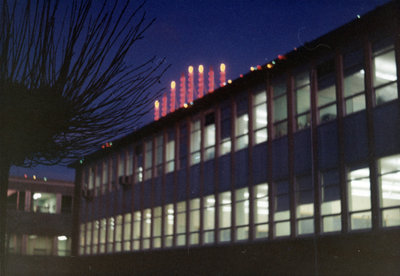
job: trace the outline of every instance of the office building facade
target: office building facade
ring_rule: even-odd
[[[175,257],[187,263],[190,253],[200,259],[197,263],[210,272],[229,266],[238,274],[244,266],[248,272],[286,271],[271,264],[264,264],[269,270],[262,270],[263,261],[273,260],[274,256],[291,256],[297,267],[303,263],[307,272],[329,271],[329,260],[342,259],[343,269],[351,267],[351,257],[346,261],[344,256],[354,248],[361,260],[375,259],[376,255],[362,255],[365,251],[356,248],[355,241],[370,241],[374,246],[385,245],[387,251],[377,253],[390,265],[390,259],[400,255],[390,246],[398,243],[400,224],[400,127],[399,76],[400,45],[397,6],[394,2],[386,5],[253,71],[182,108],[159,119],[74,164],[77,170],[75,229],[74,252],[89,262],[107,261],[107,255],[124,261],[128,270],[130,260],[151,263],[151,253],[159,260],[147,272],[161,264],[164,257],[170,261]],[[215,259],[216,251],[240,262],[221,261],[219,267]],[[330,254],[328,250],[336,244],[343,244],[343,250]],[[207,268],[207,254],[214,257],[214,267]],[[309,248],[311,256],[299,259]],[[256,268],[245,263],[258,263]],[[174,270],[180,266],[171,264]],[[253,252],[250,258],[246,252]]]

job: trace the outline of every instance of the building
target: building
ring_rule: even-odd
[[[74,185],[72,182],[42,179],[36,179],[36,175],[32,178],[16,177],[11,176],[9,179],[9,185],[7,201],[7,214],[8,252],[11,257],[16,255],[65,256],[70,255],[71,243],[72,217],[72,198],[74,189]]]
[[[393,1],[253,71],[182,108],[105,147],[73,165],[76,169],[75,214],[72,251],[81,257],[83,276],[89,269],[97,275],[167,274],[242,275],[397,275],[400,271],[400,140],[399,64],[400,59],[399,8]]]

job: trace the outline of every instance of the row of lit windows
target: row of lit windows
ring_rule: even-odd
[[[296,177],[294,192],[295,204],[294,213],[291,212],[291,194],[288,180],[275,181],[271,187],[267,183],[255,185],[252,189],[247,187],[221,193],[165,205],[92,221],[81,225],[80,234],[80,254],[94,254],[173,247],[203,245],[253,239],[266,239],[292,236],[290,224],[294,223],[295,235],[315,234],[315,206],[314,185],[310,175]],[[371,180],[368,166],[348,167],[346,185],[348,222],[350,231],[372,228]],[[379,214],[381,227],[389,227],[400,226],[400,154],[382,158],[377,161],[378,168]],[[338,169],[321,172],[320,195],[319,201],[321,228],[321,233],[338,232],[342,230],[342,198]],[[273,226],[273,235],[268,234]]]
[[[115,189],[122,176],[134,174],[134,178],[127,181],[134,182],[139,182],[192,165],[245,148],[251,143],[254,145],[268,141],[268,110],[267,106],[268,92],[263,88],[255,89],[249,94],[240,94],[235,99],[224,102],[215,110],[206,111],[204,116],[194,116],[190,122],[184,121],[179,124],[177,129],[171,128],[140,143],[94,165],[87,167],[83,175],[84,185],[90,190],[94,189],[96,195]],[[360,48],[349,52],[341,56],[342,63],[337,61],[337,57],[320,62],[312,71],[316,73],[316,96],[317,122],[325,122],[337,118],[337,74],[341,71],[345,114],[356,112],[366,108],[366,96],[365,92],[366,80],[365,74],[366,62],[364,55],[364,49]],[[268,86],[271,92],[272,112],[272,121],[271,132],[274,138],[286,135],[288,131],[288,92],[293,91],[294,95],[293,100],[295,123],[294,128],[299,130],[311,126],[311,94],[312,89],[310,72],[303,68],[294,71],[293,75],[274,78]],[[369,62],[373,76],[371,84],[374,88],[374,97],[376,105],[393,100],[398,98],[395,53],[393,44],[385,40],[372,45],[372,58]],[[249,101],[252,109],[249,113]],[[248,137],[252,133],[252,142]]]

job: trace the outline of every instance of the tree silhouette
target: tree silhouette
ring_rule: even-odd
[[[9,170],[11,166],[32,166],[38,164],[54,164],[62,162],[68,162],[93,150],[100,144],[110,140],[117,135],[123,135],[132,131],[144,114],[149,111],[150,104],[162,89],[150,93],[149,89],[155,85],[168,67],[163,60],[155,57],[143,61],[142,57],[134,55],[133,46],[142,39],[145,31],[153,24],[154,20],[147,20],[144,4],[134,5],[128,0],[123,2],[117,1],[103,2],[79,0],[70,1],[30,1],[2,0],[0,23],[0,258],[0,275],[5,275],[5,253],[6,205]]]

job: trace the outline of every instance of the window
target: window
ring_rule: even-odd
[[[99,162],[96,166],[96,170],[95,185],[95,193],[96,195],[100,195],[101,189],[100,187],[101,183],[102,169],[101,171],[102,165],[103,164]]]
[[[195,199],[191,199],[189,203],[190,209],[190,219],[189,230],[190,232],[189,237],[189,241],[190,245],[199,244],[200,222],[200,200],[201,199],[197,198]]]
[[[152,175],[152,160],[153,162],[152,153],[153,149],[152,140],[145,142],[145,163],[144,180],[146,180],[151,179]]]
[[[32,193],[32,200],[31,198],[32,206],[32,211],[36,213],[47,213],[54,214],[57,212],[57,208],[56,210],[57,203],[56,194],[35,192],[37,193]]]
[[[258,92],[253,95],[253,118],[254,140],[254,144],[258,144],[267,141],[268,136],[267,131],[267,97],[266,92],[267,91],[263,90]]]
[[[200,152],[201,140],[201,130],[200,119],[197,119],[191,123],[191,139],[190,143],[191,161],[191,165],[197,164],[200,163],[201,156]]]
[[[131,213],[126,213],[125,215],[124,213],[124,217],[123,236],[123,245],[124,251],[130,251],[131,249],[131,227],[132,217]]]
[[[143,236],[142,234],[143,240],[142,239],[143,244],[142,249],[149,249],[150,247],[151,228],[152,219],[151,210],[152,209],[145,209],[143,212]]]
[[[350,226],[351,230],[355,230],[362,229],[371,228],[371,194],[370,190],[369,167],[358,167],[356,168],[351,168],[348,173],[348,190],[350,222]]]
[[[397,79],[396,62],[395,55],[394,46],[391,41],[384,40],[377,43],[373,44],[373,71],[375,95],[376,105],[378,105],[398,98],[397,83]]]
[[[215,139],[216,135],[215,126],[215,117],[214,113],[210,113],[205,116],[204,125],[204,153],[205,153],[204,158],[205,162],[207,160],[213,159],[215,156]]]
[[[379,181],[380,209],[382,221],[381,225],[384,227],[400,226],[400,155],[394,155],[388,157],[382,158],[378,160],[378,166],[379,170],[378,175]]]
[[[173,245],[174,224],[174,209],[173,204],[167,204],[164,209],[164,246],[167,247],[172,247]]]
[[[69,237],[63,236],[58,236],[57,239],[57,256],[68,256],[70,255],[71,247],[71,240]]]
[[[117,155],[115,154],[113,154],[112,158],[112,162],[110,170],[111,180],[111,190],[115,190],[117,187],[117,172],[118,174],[117,167]]]
[[[161,246],[161,240],[162,220],[162,207],[160,206],[153,208],[153,248],[160,248]]]
[[[220,135],[221,139],[220,144],[220,155],[223,155],[231,152],[231,107],[229,102],[221,107],[221,124]]]
[[[106,219],[104,218],[100,220],[100,230],[99,228],[100,234],[99,252],[100,253],[105,253],[106,236],[107,224]]]
[[[274,217],[275,231],[275,237],[288,236],[290,235],[290,209],[289,188],[289,184],[287,180],[282,180],[284,181],[279,181],[275,183],[275,193],[274,197],[275,209]]]
[[[53,239],[54,238],[45,236],[29,235],[27,241],[26,248],[28,256],[29,255],[51,255],[53,252]]]
[[[344,96],[345,100],[346,114],[348,114],[362,110],[364,110],[366,106],[365,99],[365,92],[364,77],[365,75],[362,49],[345,54],[343,58],[344,74]]]
[[[321,123],[335,119],[337,114],[336,107],[335,68],[335,64],[333,58],[320,64],[317,68],[317,78],[318,86],[317,99],[317,103],[319,114],[319,122]]]
[[[283,136],[287,134],[287,106],[286,83],[286,78],[282,77],[277,79],[272,82],[273,96],[273,129],[274,137],[277,138]]]
[[[214,243],[214,239],[215,219],[215,197],[214,195],[210,195],[205,197],[204,196],[203,211],[203,235],[204,235],[203,239],[205,244],[207,244]]]
[[[231,240],[231,193],[232,192],[229,191],[221,193],[218,195],[219,203],[218,201],[219,207],[219,242],[227,242]]]
[[[85,251],[87,255],[90,254],[91,254],[92,236],[92,222],[87,222],[86,225],[86,236]]]
[[[72,213],[72,196],[64,195],[62,195],[61,200],[61,213]]]
[[[158,135],[160,136],[157,136],[155,141],[156,143],[156,161],[155,159],[156,167],[156,172],[155,170],[156,176],[161,176],[163,173],[163,149],[164,151],[163,142],[163,135]]]
[[[249,119],[248,112],[248,100],[247,96],[241,96],[243,97],[239,97],[236,101],[236,115],[235,126],[236,146],[236,150],[239,150],[247,147],[248,145],[248,123]]]
[[[102,178],[101,193],[104,194],[105,194],[108,189],[108,172],[109,168],[108,164],[108,159],[104,159],[102,163]]]
[[[95,176],[94,171],[94,166],[93,168],[92,166],[88,168],[87,175],[88,179],[87,180],[88,186],[88,190],[93,190],[94,188],[94,180]]]
[[[177,241],[176,245],[178,246],[182,246],[186,244],[186,201],[182,201],[177,203],[176,205],[177,229],[176,227],[177,235]]]
[[[125,175],[125,152],[123,151],[118,154],[118,177]]]
[[[133,248],[134,250],[138,250],[140,249],[140,245],[141,233],[142,233],[141,228],[141,211],[137,211],[133,213]]]
[[[142,147],[141,145],[137,145],[135,148],[135,183],[139,183],[143,181],[143,154]]]
[[[341,231],[341,202],[339,172],[335,169],[321,173],[321,205],[322,227],[322,232],[332,232]]]
[[[264,238],[268,237],[269,228],[268,230],[269,212],[268,187],[268,184],[264,183],[266,184],[261,184],[254,186],[254,216],[255,238],[257,239]]]
[[[297,130],[300,130],[309,127],[311,123],[311,116],[310,111],[311,99],[310,94],[311,96],[310,81],[309,72],[306,71],[299,73],[294,76],[294,88],[296,108],[296,116],[295,114],[296,122],[296,126]]]
[[[83,222],[80,226],[79,244],[79,247],[80,255],[84,255],[85,253],[85,225]]]
[[[134,155],[133,147],[129,147],[127,151],[128,156],[127,157],[127,175],[130,176],[133,174],[133,160],[134,156],[133,153]]]
[[[111,218],[108,218],[108,227],[107,238],[107,253],[113,252],[113,248],[115,225],[115,221],[114,217],[109,217]]]
[[[20,192],[16,190],[14,190],[8,189],[7,194],[7,210],[24,210],[25,204],[25,192]]]
[[[93,223],[93,227],[92,228],[93,232],[92,245],[92,252],[93,254],[97,254],[98,252],[99,237],[100,227],[100,222],[99,220],[95,220]]]
[[[243,240],[247,240],[249,237],[249,194],[247,186],[246,188],[242,188],[235,191],[235,202],[236,200],[235,209],[236,207],[235,212],[236,218],[235,216],[236,230],[236,240],[238,241]]]
[[[299,177],[296,180],[295,190],[296,198],[296,211],[297,233],[299,235],[301,235],[314,233],[314,196],[313,189],[312,180],[310,175],[307,176]]]
[[[179,130],[179,168],[182,169],[186,167],[187,165],[187,154],[188,148],[187,139],[188,135],[187,130],[187,126],[186,122],[182,122],[180,125]]]
[[[169,129],[167,132],[167,136],[166,155],[166,173],[168,173],[174,171],[175,167],[175,134],[174,129]]]
[[[122,239],[123,217],[122,215],[118,215],[116,218],[115,233],[115,252],[121,252],[122,248]]]

